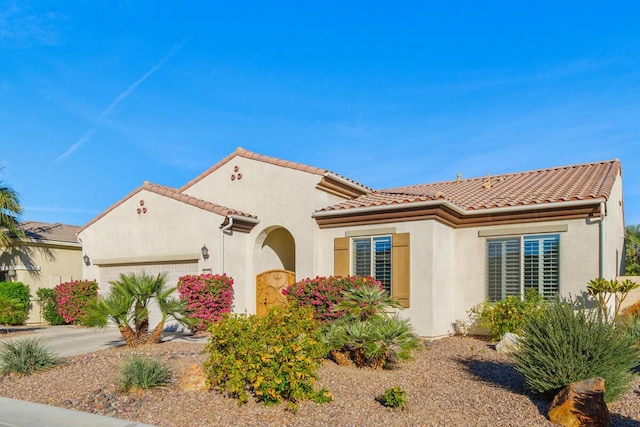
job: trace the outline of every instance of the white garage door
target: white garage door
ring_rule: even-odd
[[[140,264],[112,265],[100,266],[100,284],[101,292],[108,293],[109,286],[109,282],[120,279],[120,274],[134,273],[139,274],[145,271],[148,275],[155,276],[160,273],[167,273],[167,286],[172,287],[177,286],[179,278],[185,275],[198,274],[198,264],[196,260],[192,262],[168,263]],[[160,319],[160,315],[157,307],[153,306],[150,311],[150,328],[154,327]],[[168,327],[174,327],[176,324],[169,324]],[[177,291],[175,295],[177,298]]]

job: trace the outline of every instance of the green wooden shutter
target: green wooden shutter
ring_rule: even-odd
[[[392,296],[399,301],[404,308],[410,307],[410,233],[399,233],[392,235]]]
[[[350,273],[350,267],[349,262],[350,258],[349,253],[350,242],[350,238],[346,237],[339,237],[334,239],[334,276],[348,276]]]

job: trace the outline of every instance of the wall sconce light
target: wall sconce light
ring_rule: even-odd
[[[12,279],[14,279],[16,276],[16,271],[14,266],[9,266],[8,271],[8,276]]]
[[[202,256],[204,260],[208,259],[209,255],[209,251],[205,244],[201,249]]]
[[[83,260],[86,266],[89,266],[90,264],[90,260],[89,256],[85,254],[83,257]]]

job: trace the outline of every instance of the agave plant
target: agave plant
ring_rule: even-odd
[[[156,343],[160,341],[165,322],[171,317],[183,324],[186,320],[184,303],[170,295],[175,291],[175,287],[168,287],[166,283],[166,274],[159,274],[155,277],[143,273],[139,275],[132,274],[121,274],[119,280],[112,281],[110,293],[105,297],[100,297],[95,306],[90,309],[84,322],[85,326],[106,327],[110,321],[117,325],[123,338],[129,347],[147,343]],[[149,306],[154,300],[160,310],[161,316],[160,322],[156,325],[153,331],[149,335]]]

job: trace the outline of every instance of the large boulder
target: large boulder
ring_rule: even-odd
[[[601,427],[610,426],[610,416],[609,411],[604,400],[605,386],[604,378],[596,377],[572,383],[556,395],[548,412],[548,416],[551,422],[557,425],[568,427]]]
[[[178,386],[181,390],[186,391],[205,391],[209,389],[207,382],[207,377],[201,365],[193,364],[188,367],[185,372],[180,378],[178,382]]]
[[[520,346],[519,340],[520,342],[521,337],[514,333],[506,332],[501,341],[497,343],[495,348],[497,352],[504,354],[509,354],[516,350]]]

